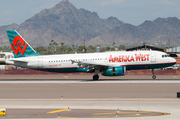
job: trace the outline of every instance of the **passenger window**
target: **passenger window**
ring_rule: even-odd
[[[162,55],[162,59],[163,58],[166,56]]]

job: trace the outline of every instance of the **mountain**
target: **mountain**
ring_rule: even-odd
[[[115,27],[123,24],[123,22],[114,17],[110,17],[107,19],[103,19],[99,18],[98,14],[84,9],[78,9],[72,4],[67,0],[63,0],[63,1],[57,4],[57,5],[50,9],[45,9],[31,18],[26,20],[25,22],[18,26],[13,25],[0,27],[0,30],[4,31],[0,34],[0,39],[2,44],[0,44],[1,45],[5,45],[9,44],[7,40],[8,40],[5,30],[14,28],[33,46],[41,45],[46,46],[48,46],[49,42],[53,39],[54,40],[58,43],[63,42],[65,43],[65,45],[79,44],[79,45],[83,43],[82,39],[85,38],[87,42],[88,41],[93,38],[103,34],[104,33],[108,32],[108,30],[112,29]]]
[[[9,43],[9,39],[8,41],[6,30],[14,29],[18,29],[20,27],[18,25],[14,23],[14,24],[9,25],[5,26],[0,26],[0,46],[10,46]]]
[[[159,41],[162,43],[163,42],[168,42],[168,38],[170,38],[173,45],[175,45],[180,44],[180,20],[178,18],[174,17],[170,17],[168,18],[157,18],[156,20],[152,21],[146,21],[142,24],[138,26],[138,28],[142,33],[141,39],[144,38],[144,41],[150,42]]]
[[[15,24],[4,26],[0,26],[0,46],[9,46],[8,38],[7,37],[6,30],[11,29],[16,29],[28,42],[30,44],[34,47],[39,46],[48,46],[48,45],[52,39],[56,41],[59,45],[61,41],[67,45],[82,45],[84,37],[86,40],[86,45],[96,45],[99,43],[102,47],[103,45],[107,46],[112,45],[113,42],[115,42],[116,46],[124,44],[130,46],[137,45],[141,45],[144,41],[148,44],[157,46],[162,45],[167,46],[169,37],[171,40],[171,45],[176,46],[180,44],[180,21],[177,17],[162,18],[158,18],[153,21],[146,21],[139,26],[135,26],[130,24],[126,24],[114,17],[110,17],[106,19],[101,19],[96,12],[91,12],[87,10],[83,9],[78,9],[72,4],[67,0],[63,0],[52,8],[50,9],[45,9],[35,15],[19,25]]]
[[[144,42],[145,42],[152,45],[162,45],[167,46],[168,44],[168,38],[172,39],[171,40],[171,45],[172,45],[176,46],[180,44],[180,21],[178,18],[174,17],[170,17],[168,18],[157,18],[156,20],[152,21],[146,21],[140,25],[139,26],[135,26],[130,24],[124,24],[120,26],[118,26],[101,35],[90,40],[88,44],[92,44],[95,42],[97,42],[101,44],[102,45],[112,45],[113,41],[114,43],[115,41],[116,45],[124,44],[133,45],[138,45],[143,43]]]

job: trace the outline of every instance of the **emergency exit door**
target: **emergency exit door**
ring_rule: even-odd
[[[41,68],[43,67],[43,59],[44,58],[40,57],[38,59],[38,67]]]

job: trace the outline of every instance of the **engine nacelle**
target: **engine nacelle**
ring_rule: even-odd
[[[104,70],[102,73],[103,76],[124,76],[126,72],[126,67],[122,66],[117,66],[119,67],[110,67]]]

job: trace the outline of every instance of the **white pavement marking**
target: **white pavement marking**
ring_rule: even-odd
[[[21,84],[28,83],[42,83],[40,84],[45,83],[63,83],[61,84],[68,83],[83,83],[81,84],[86,83],[180,83],[180,80],[139,80],[141,81],[137,80],[132,80],[120,81],[122,80],[116,81],[112,80],[111,82],[111,80],[107,81],[84,81],[86,80],[82,81],[84,80],[78,81],[68,81],[70,80],[62,81],[52,81],[54,80],[44,81],[43,80],[41,81],[35,80],[31,81],[27,80],[29,81],[24,80],[18,81],[8,81],[4,80],[6,81],[0,81],[0,84],[6,83],[7,84],[13,84],[17,83],[18,84],[23,83]]]

